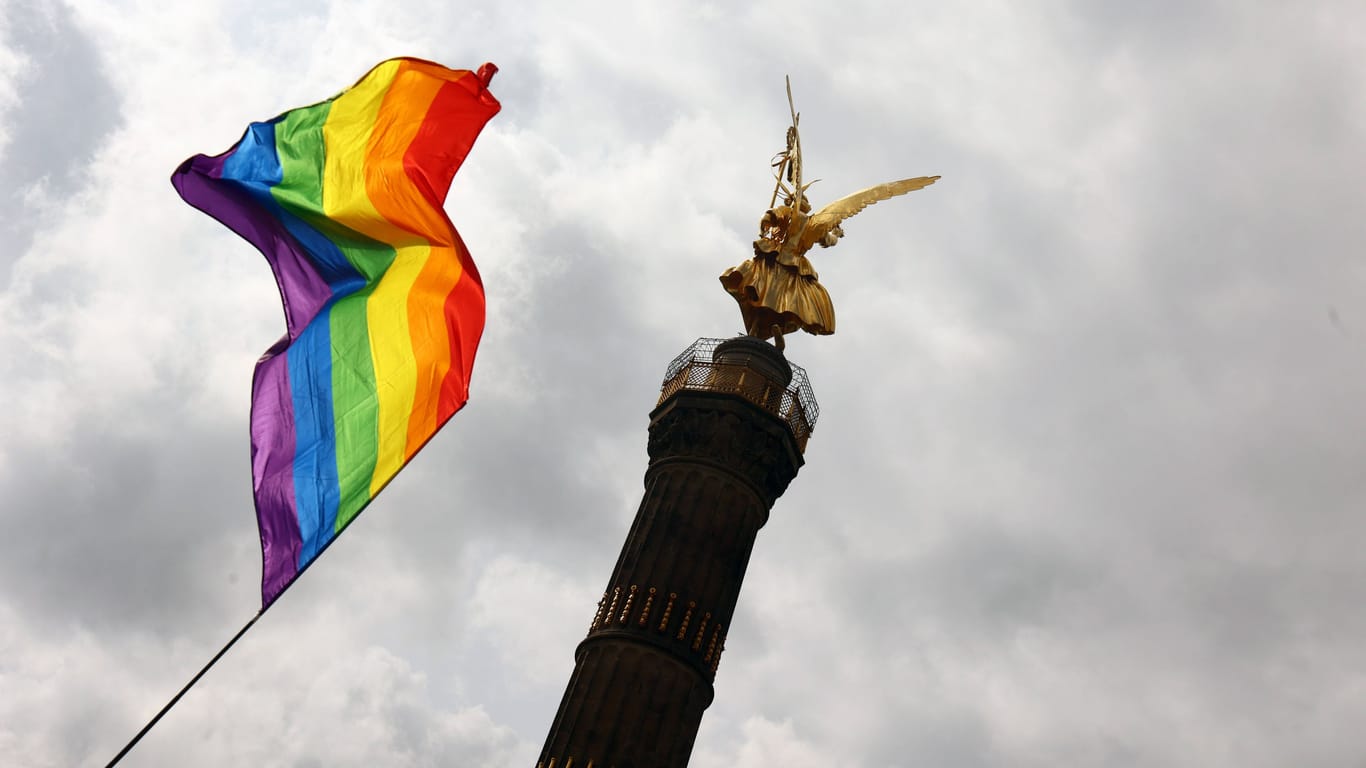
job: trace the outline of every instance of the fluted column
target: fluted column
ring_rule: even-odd
[[[757,531],[767,522],[769,510],[801,467],[805,433],[794,435],[792,408],[799,408],[797,397],[788,388],[793,371],[777,349],[758,340],[742,337],[717,346],[711,358],[666,380],[664,398],[651,415],[644,497],[586,637],[575,652],[576,665],[541,756],[538,768],[682,768],[687,764],[703,712],[712,701],[714,680]]]

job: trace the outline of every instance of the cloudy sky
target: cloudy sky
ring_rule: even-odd
[[[284,330],[273,277],[256,251],[176,197],[166,177],[189,154],[224,151],[250,122],[333,95],[383,58],[410,54],[465,68],[497,62],[493,91],[504,103],[457,177],[447,206],[483,272],[490,307],[469,404],[309,572],[125,760],[124,766],[532,766],[641,493],[646,424],[666,362],[697,337],[739,333],[741,317],[715,277],[745,257],[772,186],[768,164],[787,126],[782,76],[792,75],[815,203],[891,178],[942,173],[935,187],[870,209],[846,226],[847,240],[813,256],[840,314],[837,336],[790,338],[787,355],[808,369],[822,412],[802,469],[760,536],[692,764],[698,768],[955,766],[1366,766],[1366,225],[1361,190],[1366,152],[1366,11],[1358,2],[1098,2],[634,3],[196,0],[0,0],[0,745],[3,766],[101,766],[258,609],[260,554],[250,494],[247,423],[252,363]]]

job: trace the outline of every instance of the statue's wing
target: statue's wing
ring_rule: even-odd
[[[801,237],[801,248],[803,252],[819,241],[832,229],[846,219],[875,203],[884,200],[926,187],[938,180],[939,176],[911,178],[877,185],[852,194],[828,204],[809,218]]]

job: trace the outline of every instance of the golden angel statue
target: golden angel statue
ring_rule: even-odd
[[[773,164],[777,180],[770,207],[783,195],[783,204],[770,208],[761,219],[759,238],[754,241],[754,257],[722,273],[719,281],[739,304],[748,335],[762,339],[773,338],[780,349],[783,345],[782,335],[801,329],[816,335],[831,335],[835,329],[834,308],[806,254],[812,246],[833,247],[844,234],[840,223],[872,204],[933,184],[940,176],[918,177],[878,185],[841,198],[814,213],[805,193],[814,181],[803,185],[801,148],[798,130],[799,115],[792,106],[790,82],[787,91],[793,124],[787,131],[787,148],[776,156]]]

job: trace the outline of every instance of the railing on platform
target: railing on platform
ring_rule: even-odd
[[[676,357],[667,368],[659,400],[660,404],[681,390],[708,391],[738,395],[778,417],[789,425],[799,449],[803,452],[820,412],[805,370],[789,361],[793,376],[787,384],[770,379],[752,367],[714,360],[713,351],[726,339],[700,338]]]

